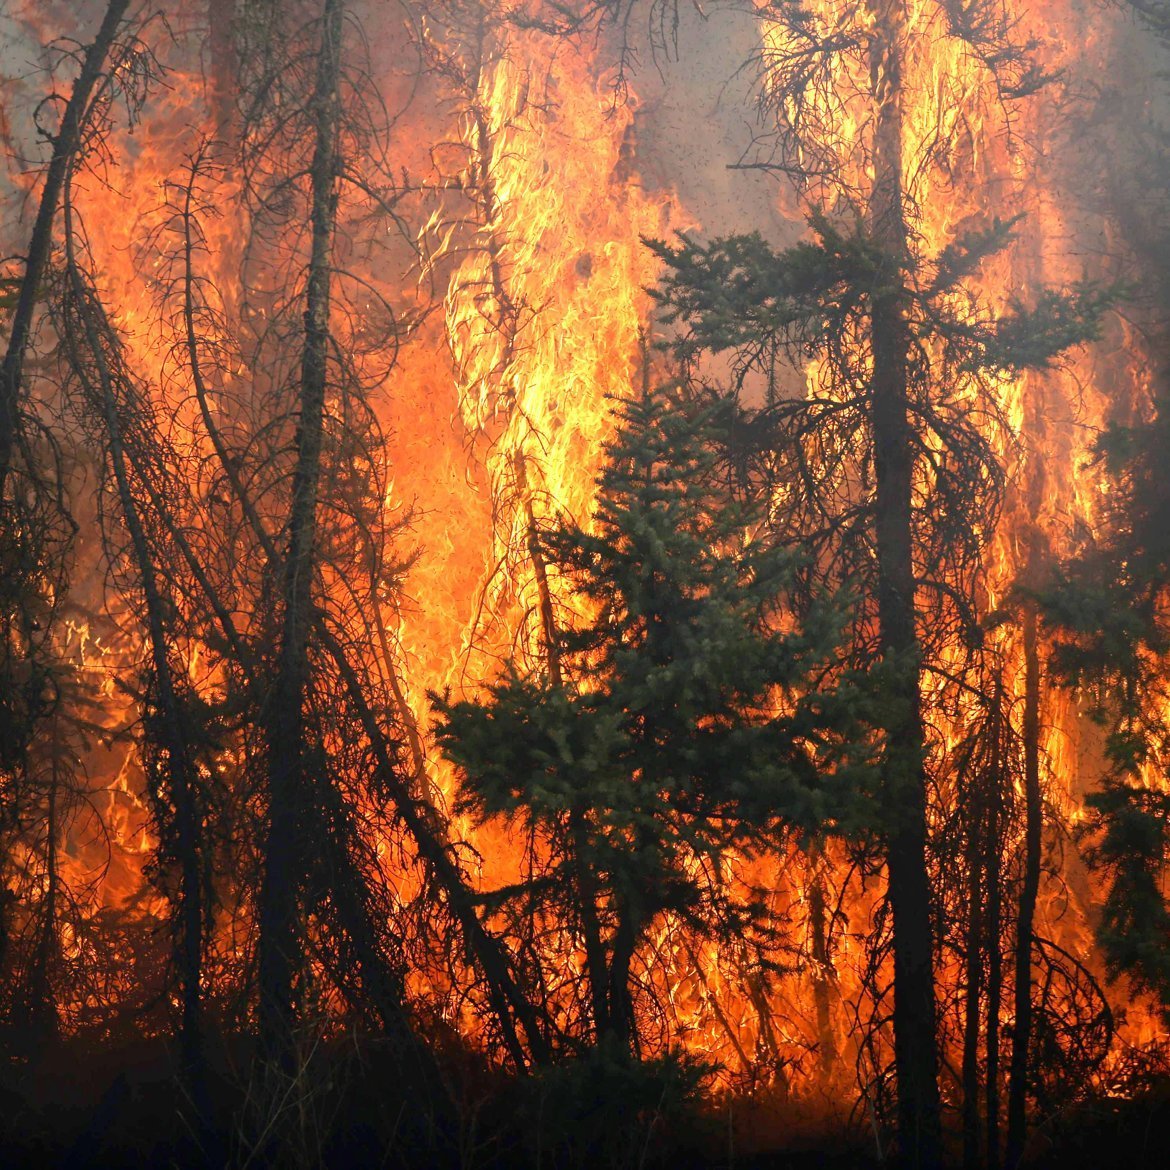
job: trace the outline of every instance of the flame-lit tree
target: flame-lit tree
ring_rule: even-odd
[[[814,690],[834,652],[837,615],[830,598],[810,609],[795,628],[786,601],[794,567],[791,553],[757,539],[760,515],[736,505],[717,476],[716,414],[670,391],[649,389],[620,408],[620,428],[600,478],[597,509],[589,529],[567,521],[537,536],[547,570],[571,588],[583,613],[554,627],[544,669],[523,675],[513,665],[480,702],[437,700],[440,744],[462,771],[461,806],[481,821],[498,817],[533,837],[538,861],[530,878],[486,896],[491,903],[571,928],[585,954],[578,1007],[591,1042],[617,1060],[647,1053],[641,1030],[649,1017],[638,975],[651,929],[670,918],[700,937],[741,937],[762,957],[774,951],[774,929],[764,903],[746,891],[738,898],[725,870],[731,856],[758,853],[794,829],[834,831],[865,821],[852,753],[860,697],[853,689]]]
[[[126,64],[127,45],[121,38],[128,3],[110,0],[92,43],[62,52],[57,63],[65,73],[77,66],[69,97],[58,94],[44,104],[59,114],[56,129],[44,134],[51,148],[28,245],[15,272],[5,280],[7,340],[0,375],[0,640],[0,974],[6,1022],[36,1035],[55,1030],[61,1001],[60,927],[73,908],[60,876],[59,846],[84,797],[76,768],[85,686],[62,653],[61,614],[67,601],[73,539],[78,526],[71,512],[70,481],[76,453],[72,439],[57,432],[49,421],[56,389],[33,345],[55,259],[56,225],[69,172],[92,145],[112,88],[111,73]]]
[[[436,1086],[407,1016],[400,917],[385,900],[388,891],[373,848],[404,823],[478,954],[487,954],[494,990],[507,980],[502,958],[481,930],[439,825],[428,818],[398,765],[398,707],[380,696],[395,662],[378,656],[379,609],[393,591],[398,569],[390,551],[397,522],[386,515],[383,440],[369,405],[366,361],[380,374],[402,337],[389,307],[372,296],[370,279],[339,259],[339,249],[353,247],[353,217],[379,196],[359,168],[377,100],[342,105],[341,90],[365,95],[370,81],[345,51],[355,32],[341,3],[322,6],[251,5],[240,17],[237,83],[220,85],[239,94],[229,143],[203,145],[171,188],[144,257],[162,265],[161,313],[172,342],[165,377],[197,407],[196,497],[188,501],[203,547],[193,548],[171,529],[170,552],[195,579],[190,599],[202,644],[222,673],[223,700],[236,730],[229,775],[235,820],[225,825],[237,863],[235,896],[237,912],[256,915],[258,1018],[266,1052],[285,1073],[297,1072],[297,1037],[314,998],[332,985],[390,1035],[424,1082]],[[220,291],[224,275],[208,265],[208,237],[221,213],[207,193],[224,180],[228,161],[242,178],[236,213],[247,227],[241,277],[248,296],[241,316]],[[225,399],[215,392],[231,382],[238,388]],[[355,290],[366,301],[359,315],[353,305]]]
[[[677,351],[689,362],[703,352],[735,351],[741,385],[752,374],[769,385],[768,401],[751,426],[766,453],[757,464],[774,494],[775,536],[815,550],[809,588],[847,581],[862,595],[848,659],[854,667],[880,664],[889,703],[883,717],[882,816],[893,963],[893,1023],[900,1147],[910,1165],[935,1166],[941,1162],[935,978],[937,898],[932,897],[931,792],[947,783],[929,728],[937,719],[929,695],[960,678],[959,687],[980,686],[976,665],[984,657],[976,583],[1004,488],[1004,429],[995,385],[1002,376],[1047,365],[1056,354],[1090,336],[1102,302],[1090,289],[1038,293],[1031,309],[1016,303],[998,315],[978,302],[977,277],[982,266],[1012,240],[1011,222],[958,232],[932,253],[924,242],[916,181],[948,143],[928,137],[908,156],[904,64],[918,36],[901,3],[874,3],[821,13],[782,3],[768,9],[774,27],[759,60],[766,107],[780,128],[746,164],[782,174],[794,183],[811,215],[813,240],[778,253],[757,236],[655,246],[669,268],[660,296],[668,319],[684,329]],[[942,7],[937,20],[950,36],[976,50],[1004,102],[1020,101],[1044,80],[1010,39],[1008,23],[996,6]],[[1032,942],[1023,909],[1012,1102],[1023,1103]],[[814,370],[807,395],[777,392],[777,360]]]
[[[366,396],[395,354],[403,332],[389,306],[373,297],[371,280],[337,258],[371,203],[392,214],[393,186],[360,169],[378,100],[341,105],[339,93],[368,94],[369,77],[344,59],[343,40],[359,41],[341,3],[323,8],[250,5],[240,29],[238,96],[231,143],[205,143],[181,166],[139,247],[138,262],[151,266],[166,356],[161,368],[136,351],[105,300],[87,228],[87,192],[73,187],[117,133],[110,103],[121,89],[136,110],[148,55],[137,41],[120,56],[116,83],[105,81],[80,157],[65,160],[61,271],[46,289],[60,346],[64,392],[98,462],[99,502],[112,585],[142,632],[141,753],[158,844],[150,873],[171,904],[184,1045],[192,1066],[198,1062],[202,996],[247,993],[248,973],[230,965],[209,927],[219,905],[244,921],[255,912],[259,937],[258,1011],[270,1055],[290,1068],[296,1020],[310,1003],[318,976],[375,1018],[429,1074],[406,1017],[400,923],[374,849],[403,830],[427,874],[417,905],[434,931],[441,916],[426,895],[437,886],[481,973],[516,1063],[541,1052],[541,1036],[499,944],[485,932],[439,816],[424,806],[397,758],[400,704],[379,611],[392,595],[399,567],[390,553],[398,520],[385,513],[384,443]],[[223,298],[207,235],[227,215],[242,223],[244,307]],[[217,206],[208,191],[224,182],[228,163],[235,163],[234,203]],[[514,1017],[525,1019],[526,1046],[517,1039]],[[198,686],[191,679],[196,659],[206,664]],[[193,430],[171,425],[187,410]],[[50,815],[49,854],[60,833]]]
[[[365,992],[387,1030],[409,1040],[403,985],[406,969],[395,916],[383,902],[389,891],[372,850],[380,833],[404,834],[426,875],[414,909],[435,929],[438,906],[428,895],[436,888],[481,973],[507,1049],[519,1067],[542,1053],[542,1036],[504,950],[483,927],[438,812],[423,803],[421,759],[399,764],[399,728],[414,733],[382,622],[398,568],[390,557],[395,521],[385,511],[384,444],[367,396],[395,357],[407,326],[378,292],[372,275],[339,263],[341,249],[353,250],[361,218],[398,222],[395,208],[404,193],[393,176],[361,169],[372,165],[374,135],[387,133],[368,72],[348,59],[344,46],[358,34],[345,5],[329,0],[320,19],[298,26],[285,5],[252,6],[241,82],[241,144],[253,229],[244,271],[267,323],[252,339],[258,379],[267,367],[280,373],[268,386],[286,427],[248,481],[233,465],[235,450],[215,444],[223,479],[267,565],[261,596],[273,599],[282,624],[267,634],[277,688],[264,701],[268,818],[260,898],[262,1026],[286,1052],[309,917],[323,895],[351,949],[334,971],[357,966]],[[272,259],[302,300],[289,301]],[[290,249],[301,214],[310,232]],[[268,519],[273,503],[284,511],[278,531]],[[285,357],[292,338],[300,360],[290,366]]]
[[[653,187],[653,106],[620,108],[640,12],[658,49],[670,40],[675,2],[432,0],[400,24],[374,0],[207,0],[173,25],[126,26],[122,0],[86,0],[97,43],[54,50],[78,84],[37,114],[55,127],[28,254],[5,282],[0,429],[0,1016],[28,1035],[176,1031],[202,1114],[205,1037],[259,1038],[240,1162],[280,1161],[316,1135],[283,1128],[322,1092],[305,1052],[350,1024],[397,1064],[404,1097],[446,1112],[451,1068],[507,1061],[516,1071],[586,1052],[533,1084],[647,1088],[638,1059],[680,1048],[728,1060],[725,1075],[804,1094],[813,1052],[835,1109],[854,1050],[864,1105],[885,1120],[897,1089],[903,1153],[922,1166],[939,1160],[939,1068],[945,1105],[961,1096],[966,1164],[997,1163],[1006,1086],[1010,1158],[1021,1153],[1027,1099],[1082,1068],[1064,1050],[1095,1043],[1108,1010],[1078,1037],[1077,979],[1092,992],[1093,954],[1067,954],[1043,935],[1059,873],[1058,796],[1043,793],[1048,668],[1095,687],[1114,771],[1090,804],[1096,864],[1109,880],[1101,940],[1114,967],[1169,1001],[1166,795],[1165,426],[1113,435],[1112,529],[1048,602],[1065,644],[1053,660],[1037,616],[1046,563],[1043,475],[1030,451],[1052,398],[1018,371],[1038,368],[1091,331],[1098,295],[1040,289],[1043,246],[1026,241],[999,179],[1027,157],[1011,134],[1022,102],[1047,79],[1016,44],[1002,0],[813,0],[752,4],[770,134],[740,165],[784,174],[809,218],[809,241],[785,250],[748,236],[637,247],[678,205]],[[679,329],[685,388],[634,395],[604,453],[606,395],[625,397],[650,274],[664,262],[663,308]],[[476,703],[439,699],[441,743],[464,773],[461,794],[425,728],[426,690],[477,678],[512,651],[511,670]],[[69,606],[118,640],[66,663]],[[700,391],[709,352],[735,351],[732,404]],[[26,27],[61,32],[70,6],[28,4]],[[180,71],[169,86],[142,85],[159,67],[147,44]],[[130,859],[107,881],[102,858]]]
[[[250,6],[241,35],[238,115],[231,130],[240,159],[250,236],[242,264],[250,301],[242,318],[234,316],[205,257],[217,214],[208,193],[225,180],[224,146],[200,150],[172,191],[158,243],[179,238],[166,252],[166,317],[174,338],[171,377],[195,396],[203,433],[204,498],[214,520],[202,528],[223,542],[205,558],[227,576],[204,596],[209,646],[217,648],[233,680],[230,704],[245,703],[246,727],[266,728],[262,740],[245,731],[242,802],[270,809],[256,860],[265,876],[261,898],[261,1000],[270,1047],[288,1061],[289,1031],[310,984],[303,949],[321,931],[327,941],[326,971],[352,1003],[361,1002],[427,1066],[405,1016],[403,933],[431,936],[449,918],[474,962],[506,1048],[519,1067],[542,1056],[542,1034],[501,944],[485,930],[439,813],[426,802],[422,757],[387,636],[382,608],[393,604],[398,567],[391,554],[398,519],[385,511],[385,448],[368,397],[393,362],[407,326],[379,294],[371,273],[339,257],[359,255],[367,225],[395,215],[403,190],[377,169],[369,143],[387,132],[368,76],[343,48],[357,28],[332,5],[321,22],[281,6]],[[391,892],[373,849],[386,838],[402,839],[423,873],[409,928],[386,899]],[[286,726],[291,699],[277,703],[264,680],[294,668],[306,672],[301,731]],[[284,613],[291,600],[306,608],[295,654],[288,628],[259,619]],[[298,516],[307,564],[294,575],[290,567],[294,510]],[[226,401],[213,387],[239,381],[242,367],[250,376]],[[274,805],[271,785],[277,774],[293,786]],[[412,748],[410,761],[398,760],[399,728]],[[311,293],[318,324],[303,332]],[[237,627],[241,603],[258,617]],[[301,764],[288,755],[299,735]],[[244,838],[259,843],[246,818]],[[286,596],[293,584],[309,595]],[[342,86],[352,100],[338,104]]]
[[[1167,583],[1170,579],[1170,478],[1165,454],[1170,447],[1170,390],[1167,380],[1170,334],[1168,262],[1170,258],[1170,222],[1165,192],[1170,165],[1170,139],[1155,109],[1127,126],[1142,161],[1131,172],[1100,174],[1096,179],[1110,199],[1124,242],[1137,260],[1133,304],[1126,307],[1142,328],[1149,359],[1157,367],[1149,398],[1123,407],[1098,441],[1097,456],[1109,487],[1101,526],[1064,565],[1044,596],[1046,618],[1057,638],[1052,668],[1081,693],[1104,731],[1107,768],[1100,790],[1087,795],[1088,818],[1081,828],[1089,862],[1107,881],[1096,931],[1112,975],[1125,975],[1170,1013],[1170,903],[1165,892],[1170,865],[1170,793],[1165,780],[1170,772],[1170,694],[1165,686],[1170,659]],[[1158,0],[1130,0],[1163,45],[1170,44],[1170,7]]]

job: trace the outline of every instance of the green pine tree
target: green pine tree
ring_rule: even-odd
[[[1088,815],[1080,830],[1087,860],[1106,884],[1096,931],[1112,976],[1123,975],[1156,998],[1170,1019],[1170,800],[1166,785],[1170,770],[1170,496],[1170,480],[1165,455],[1170,434],[1170,390],[1164,382],[1156,387],[1151,421],[1107,430],[1098,447],[1109,488],[1100,530],[1064,566],[1042,597],[1046,619],[1056,642],[1051,665],[1058,678],[1077,690],[1091,717],[1101,726],[1106,766],[1099,789],[1085,797]],[[1155,333],[1160,358],[1170,352],[1170,329],[1163,318]],[[1157,304],[1168,304],[1170,283],[1161,278]]]
[[[568,924],[584,942],[592,1039],[620,1059],[640,1051],[634,985],[635,961],[651,926],[671,914],[702,935],[768,930],[763,910],[750,896],[734,897],[719,876],[730,850],[746,853],[765,848],[789,827],[844,832],[866,818],[859,811],[865,749],[856,733],[862,696],[845,684],[820,694],[815,685],[834,656],[840,614],[828,603],[813,608],[796,628],[784,601],[794,570],[792,555],[753,538],[761,517],[733,500],[718,478],[713,438],[720,418],[674,389],[651,389],[620,407],[618,433],[610,448],[591,527],[565,522],[540,537],[546,562],[573,590],[591,616],[554,632],[543,672],[523,677],[512,664],[480,703],[435,698],[441,747],[460,770],[462,808],[482,820],[501,818],[538,836],[548,859],[538,877],[496,894]]]
[[[763,383],[767,395],[760,410],[737,403],[733,458],[776,499],[769,539],[809,554],[803,593],[813,600],[846,581],[858,596],[844,657],[884,694],[871,708],[883,737],[877,815],[870,828],[881,840],[891,924],[893,1041],[901,1158],[923,1170],[943,1164],[939,1086],[939,1007],[934,974],[939,940],[947,936],[943,894],[960,861],[936,853],[938,796],[952,778],[930,734],[938,697],[922,685],[929,674],[952,690],[994,696],[979,600],[986,542],[995,530],[1006,483],[997,440],[1011,442],[1011,429],[998,406],[997,382],[1006,376],[1051,365],[1064,350],[1092,338],[1113,291],[1088,284],[1039,291],[997,313],[981,303],[974,280],[984,262],[1011,244],[1014,222],[997,220],[960,234],[931,256],[916,250],[901,188],[898,104],[887,89],[876,113],[875,183],[863,215],[809,213],[810,238],[780,251],[755,233],[703,242],[680,234],[675,243],[649,242],[667,268],[656,295],[666,324],[680,327],[674,351],[697,376],[707,355],[732,354],[736,400],[751,401],[742,388]],[[1016,922],[1015,1036],[1009,1085],[1009,1151],[1021,1147],[1026,1121],[1034,914],[1040,876],[1043,831],[1037,722],[1026,718],[1025,855]],[[874,78],[898,73],[897,5],[882,5],[870,60]],[[1024,706],[1036,712],[1039,683],[1035,672]],[[966,1100],[976,1101],[979,1089],[969,1077]],[[1023,615],[1025,643],[1035,622]],[[811,358],[817,383],[805,384]]]

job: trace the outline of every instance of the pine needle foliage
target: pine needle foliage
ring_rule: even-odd
[[[584,940],[588,959],[594,1035],[637,1050],[631,983],[634,960],[651,926],[668,914],[706,936],[765,929],[762,907],[751,898],[734,899],[720,878],[732,850],[742,857],[763,848],[792,827],[817,831],[858,823],[865,750],[857,730],[863,698],[845,682],[828,694],[809,688],[834,653],[841,617],[835,602],[817,606],[796,627],[784,602],[795,564],[792,555],[754,537],[760,516],[734,500],[715,474],[718,413],[689,399],[676,388],[653,388],[618,408],[619,426],[600,479],[597,511],[589,528],[566,520],[540,536],[546,558],[589,616],[554,632],[544,670],[524,676],[512,664],[477,703],[434,697],[441,747],[461,772],[461,810],[483,821],[499,818],[542,839],[549,861],[538,878],[497,893],[499,901],[521,899],[557,912]]]

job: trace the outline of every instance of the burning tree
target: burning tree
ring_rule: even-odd
[[[7,351],[0,379],[0,1003],[12,1052],[141,1032],[152,1042],[175,1032],[201,1140],[228,1159],[324,1159],[321,1130],[339,1036],[351,1028],[428,1107],[409,1148],[442,1156],[438,1130],[478,1124],[460,1097],[515,1077],[533,1096],[604,1070],[632,1110],[654,1114],[639,1060],[682,1049],[726,1088],[844,1111],[853,1072],[877,1132],[895,1113],[906,1160],[938,1164],[947,1105],[960,1106],[967,1165],[1020,1157],[1029,1101],[1061,1108],[1114,1046],[1105,964],[1164,995],[1165,695],[1162,427],[1139,417],[1109,440],[1113,494],[1093,491],[1071,402],[1139,396],[1137,362],[1079,366],[1085,389],[1049,368],[1095,330],[1109,298],[1052,260],[1060,218],[1023,188],[1042,168],[1027,138],[1054,153],[1056,55],[1021,34],[1024,8],[995,0],[760,3],[735,18],[753,41],[765,129],[728,175],[688,155],[678,195],[656,136],[663,110],[638,100],[637,41],[666,59],[714,24],[677,6],[439,0],[393,12],[369,0],[219,0],[147,10],[96,0],[76,6],[13,4],[11,26],[46,38],[59,92],[42,105],[32,76],[7,82],[4,142],[41,132],[45,151],[32,224],[3,284]],[[1106,726],[1109,778],[1088,801],[1096,880],[1070,846],[1097,746],[1075,717],[1088,696]],[[784,245],[769,201],[756,234],[716,236],[749,175],[779,176]],[[636,369],[653,302],[657,287],[682,385]],[[1072,566],[1064,526],[1093,528],[1097,553]],[[242,1092],[225,1136],[213,1090],[226,1074]],[[712,231],[643,246],[700,217]],[[1099,893],[1101,951],[1087,937]]]
[[[530,876],[514,887],[483,895],[489,902],[569,929],[584,942],[583,991],[575,991],[594,1043],[620,1058],[645,1052],[636,968],[645,964],[648,935],[666,918],[678,919],[695,937],[747,937],[766,962],[775,926],[759,896],[738,901],[726,886],[730,857],[762,851],[793,830],[825,830],[860,820],[850,766],[850,692],[813,689],[834,644],[834,615],[828,602],[806,614],[800,628],[786,628],[785,593],[791,578],[791,554],[754,539],[758,518],[736,506],[714,477],[713,415],[671,392],[649,389],[622,408],[620,428],[599,481],[598,509],[589,530],[567,522],[537,536],[547,572],[566,579],[586,612],[551,624],[545,669],[522,675],[513,663],[481,703],[438,700],[440,743],[462,772],[461,805],[478,819],[504,818],[531,839],[537,860]]]
[[[70,509],[71,445],[48,424],[28,366],[35,364],[32,341],[52,269],[55,226],[70,173],[101,131],[104,114],[118,87],[112,76],[120,68],[133,75],[134,44],[121,39],[127,4],[113,0],[106,10],[92,45],[61,57],[80,66],[67,99],[59,97],[61,114],[21,271],[5,284],[11,298],[7,345],[0,373],[0,574],[4,582],[0,610],[0,870],[5,874],[0,906],[0,972],[5,980],[5,1022],[19,1031],[24,1022],[33,1042],[57,1030],[62,922],[71,916],[61,878],[60,843],[62,827],[85,799],[74,761],[87,689],[62,652],[62,613],[67,603],[72,542],[78,528]],[[33,903],[32,913],[16,924],[8,917],[24,898]],[[26,946],[10,952],[15,933]],[[8,873],[17,874],[18,889],[8,886]],[[28,896],[38,886],[42,897]]]
[[[1044,593],[1044,616],[1055,638],[1052,667],[1065,683],[1087,697],[1092,716],[1105,731],[1102,788],[1087,795],[1087,819],[1080,827],[1089,862],[1106,881],[1097,933],[1113,977],[1123,976],[1153,995],[1164,1011],[1170,1010],[1170,909],[1164,892],[1170,848],[1170,809],[1165,780],[1170,760],[1170,727],[1168,723],[1166,586],[1170,557],[1170,490],[1165,457],[1170,421],[1165,368],[1168,347],[1166,309],[1168,291],[1164,263],[1170,238],[1163,187],[1170,160],[1159,110],[1140,111],[1127,124],[1143,160],[1131,173],[1102,175],[1098,181],[1114,206],[1124,242],[1136,260],[1130,317],[1144,336],[1149,362],[1155,366],[1148,396],[1122,403],[1097,441],[1095,459],[1110,492],[1098,530],[1084,536]],[[1147,26],[1163,40],[1170,36],[1170,10],[1162,3],[1132,0]]]
[[[941,1165],[935,976],[937,899],[932,898],[931,792],[945,789],[947,762],[927,731],[947,706],[947,687],[985,688],[979,580],[1004,488],[1001,386],[1020,370],[1046,367],[1058,353],[1091,337],[1105,300],[1090,288],[1035,292],[1033,308],[1016,302],[999,311],[980,304],[976,275],[1010,242],[1014,223],[995,221],[938,235],[922,229],[941,144],[938,128],[907,126],[909,59],[938,48],[918,28],[938,22],[958,54],[979,57],[1004,103],[1033,94],[1044,78],[1010,40],[1007,19],[992,10],[908,14],[902,4],[875,3],[860,8],[776,6],[760,62],[765,102],[781,128],[748,165],[787,175],[807,202],[814,241],[777,253],[760,236],[654,246],[669,268],[660,298],[667,322],[684,328],[676,349],[684,360],[733,350],[739,387],[753,374],[767,385],[767,404],[751,418],[755,447],[747,456],[772,499],[775,539],[815,550],[809,589],[850,585],[862,594],[848,660],[854,668],[880,668],[888,704],[882,718],[881,815],[893,958],[893,1023],[900,1147],[910,1165]],[[1034,762],[1028,769],[1029,858],[1021,894],[1009,1156],[1021,1151],[1029,1037],[1032,923],[1039,864],[1039,780]],[[808,393],[787,398],[777,387],[777,361],[786,359],[808,375]]]

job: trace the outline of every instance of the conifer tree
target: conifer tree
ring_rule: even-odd
[[[547,868],[533,880],[494,895],[543,905],[584,940],[592,1037],[618,1057],[640,1053],[636,988],[638,954],[652,925],[673,915],[703,935],[764,929],[760,908],[713,881],[731,850],[751,852],[767,846],[786,825],[833,831],[865,819],[851,734],[860,697],[846,688],[819,694],[810,684],[832,660],[838,616],[829,602],[816,606],[797,627],[784,606],[793,571],[792,555],[755,539],[760,515],[735,504],[715,475],[716,414],[671,389],[649,389],[619,410],[620,426],[601,476],[596,514],[589,528],[566,521],[539,537],[548,570],[568,579],[583,610],[576,623],[561,622],[542,674],[522,676],[513,664],[479,703],[435,698],[442,748],[460,770],[462,808],[482,820],[500,818],[535,833],[547,851]]]
[[[883,742],[880,786],[883,812],[871,827],[884,836],[893,926],[895,1063],[899,1079],[899,1138],[908,1165],[935,1166],[941,1161],[933,965],[935,943],[929,869],[928,794],[931,787],[921,676],[947,648],[974,655],[982,641],[974,593],[986,536],[995,529],[1004,475],[991,438],[1001,423],[992,389],[996,376],[1047,365],[1059,352],[1091,336],[1107,295],[1090,287],[1042,292],[1032,306],[1017,304],[999,318],[971,307],[970,277],[1011,239],[1013,224],[998,221],[957,238],[935,257],[913,256],[861,217],[851,221],[811,215],[812,239],[777,252],[758,235],[652,244],[669,269],[658,295],[666,322],[681,327],[675,350],[688,365],[705,353],[733,352],[741,381],[764,374],[771,385],[764,409],[743,411],[740,430],[769,481],[781,502],[772,515],[776,539],[810,551],[806,596],[849,582],[861,597],[850,635],[854,668],[871,671],[884,696],[875,727]],[[777,364],[788,360],[800,371],[810,356],[820,360],[821,385],[804,397],[783,398],[775,389]]]
[[[1145,99],[1122,129],[1132,140],[1131,154],[1141,161],[1128,172],[1102,171],[1097,184],[1107,192],[1123,241],[1136,261],[1137,278],[1127,313],[1137,319],[1154,376],[1150,397],[1117,414],[1097,444],[1098,469],[1108,490],[1102,493],[1103,514],[1099,528],[1065,564],[1043,598],[1045,618],[1057,641],[1052,667],[1067,685],[1075,687],[1104,733],[1105,765],[1100,788],[1085,799],[1090,814],[1081,829],[1088,862],[1107,883],[1096,930],[1111,975],[1126,975],[1136,987],[1152,995],[1170,1017],[1170,901],[1165,892],[1170,867],[1170,796],[1165,787],[1170,768],[1170,689],[1166,686],[1170,665],[1170,473],[1165,456],[1170,446],[1170,221],[1165,191],[1170,169],[1170,139],[1158,109]],[[1170,6],[1160,0],[1129,0],[1144,25],[1158,40],[1162,61],[1170,47]]]
[[[62,596],[66,593],[73,539],[77,526],[67,504],[60,441],[41,420],[40,387],[34,394],[28,371],[55,245],[55,232],[62,193],[70,169],[92,145],[93,121],[99,114],[109,74],[127,67],[119,40],[129,4],[127,0],[110,0],[92,41],[79,52],[80,67],[67,100],[61,96],[61,118],[55,134],[47,136],[51,150],[36,206],[36,217],[16,276],[5,279],[2,312],[3,357],[0,361],[0,982],[4,981],[11,925],[7,918],[19,898],[9,885],[10,835],[28,815],[32,749],[38,734],[56,712],[67,674],[52,648]]]

